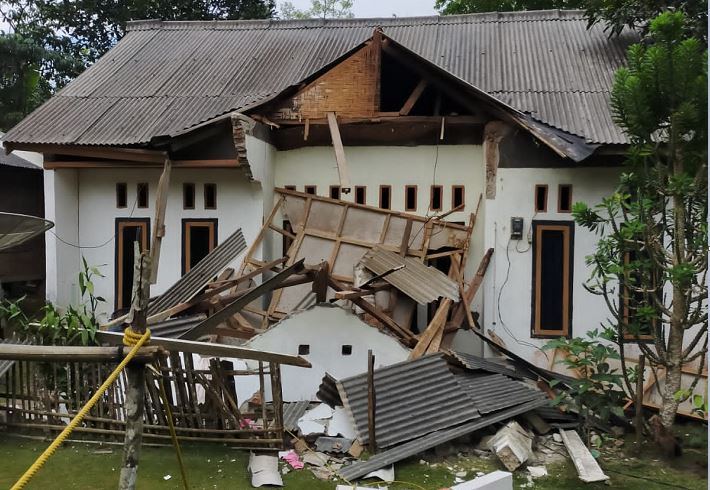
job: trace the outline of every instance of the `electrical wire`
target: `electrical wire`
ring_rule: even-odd
[[[116,236],[116,232],[107,240],[99,245],[90,245],[84,246],[71,243],[63,239],[58,235],[53,231],[55,230],[50,229],[49,232],[53,235],[61,242],[71,247],[79,249],[97,249],[102,248],[110,243],[115,240]],[[137,196],[134,202],[131,211],[128,218],[132,218],[137,204]]]

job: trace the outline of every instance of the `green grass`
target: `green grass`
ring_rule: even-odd
[[[600,461],[603,468],[611,478],[610,484],[584,484],[578,480],[576,472],[570,462],[547,466],[550,476],[534,480],[530,487],[524,471],[515,477],[515,488],[554,490],[582,488],[589,490],[612,488],[639,490],[683,488],[696,490],[708,488],[707,471],[707,435],[703,426],[686,426],[678,429],[688,441],[693,441],[682,458],[665,463],[655,451],[652,443],[645,443],[637,458],[630,455],[636,451],[630,437],[621,450],[605,451]],[[26,488],[31,489],[116,489],[121,458],[121,446],[100,446],[75,443],[66,445],[57,452]],[[215,444],[209,445],[189,445],[183,447],[191,489],[251,489],[247,468],[248,453]],[[500,468],[494,458],[460,457],[438,458],[427,455],[428,464],[421,464],[418,457],[396,464],[396,479],[404,483],[388,485],[391,490],[414,489],[437,489],[453,485],[455,472],[467,471],[466,479],[474,478],[478,472],[486,473]],[[138,489],[181,489],[180,478],[173,449],[146,447],[142,451],[139,468]],[[0,488],[9,488],[44,449],[47,443],[0,434]],[[309,470],[291,471],[283,477],[286,489],[293,490],[333,490],[336,482],[317,480]],[[113,450],[111,454],[96,454],[107,449]],[[170,480],[164,480],[163,475],[172,475]]]

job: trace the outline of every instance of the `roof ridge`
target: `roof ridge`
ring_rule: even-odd
[[[476,22],[512,22],[516,21],[543,22],[555,20],[578,20],[584,17],[584,11],[576,9],[548,9],[544,10],[510,11],[506,12],[489,12],[453,15],[414,16],[408,17],[376,17],[341,19],[290,19],[286,20],[276,19],[220,20],[194,20],[168,21],[157,19],[135,20],[127,22],[126,31],[164,30],[219,29],[251,29],[280,28],[284,29],[313,28],[338,28],[359,27],[365,24],[378,25],[385,24],[402,26],[413,25],[447,23],[467,23],[462,21],[470,20]]]

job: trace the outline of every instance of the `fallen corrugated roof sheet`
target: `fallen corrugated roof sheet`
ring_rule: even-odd
[[[378,447],[388,447],[480,416],[467,392],[460,387],[442,355],[437,353],[411,361],[406,361],[375,370],[374,381],[376,404],[375,431]],[[367,373],[338,381],[337,385],[343,404],[354,422],[358,438],[365,446],[368,442],[368,392]]]
[[[307,399],[302,401],[292,402],[283,404],[283,424],[285,430],[294,431],[298,429],[298,421],[303,415],[307,409],[310,403]]]
[[[327,373],[325,373],[316,395],[317,398],[332,407],[343,405],[337,386],[337,380]]]
[[[194,266],[171,287],[154,301],[150,303],[148,311],[149,316],[166,310],[189,300],[203,289],[209,281],[225,268],[242,252],[247,248],[241,229],[237,229],[233,234],[215,248]]]
[[[536,389],[529,387],[523,382],[514,380],[500,374],[483,374],[466,372],[455,376],[456,380],[472,399],[475,407],[482,415],[535,399],[546,399],[545,394]]]
[[[473,371],[483,371],[501,374],[514,378],[522,378],[523,376],[512,369],[507,367],[502,363],[487,359],[467,353],[456,351],[451,351],[452,355],[466,368]]]
[[[181,335],[200,323],[207,317],[205,314],[188,315],[149,324],[152,336],[166,338],[179,338]]]
[[[626,48],[639,37],[631,31],[610,38],[600,23],[588,28],[583,11],[551,10],[407,18],[173,22],[147,21],[130,23],[123,39],[101,59],[10,131],[6,140],[16,143],[45,143],[95,145],[131,145],[148,143],[157,136],[170,136],[230,112],[244,110],[296,84],[329,65],[371,37],[375,27],[381,27],[385,34],[411,51],[472,86],[476,87],[547,125],[584,138],[589,143],[623,144],[629,142],[619,127],[614,124],[608,101],[615,71],[624,65]]]
[[[366,461],[360,461],[341,469],[338,473],[344,480],[351,481],[360,478],[368,473],[415,455],[444,443],[466,435],[493,424],[535,409],[545,404],[547,400],[534,400],[475,419],[455,427],[437,431],[375,455]]]
[[[376,246],[365,254],[360,261],[362,265],[377,275],[383,274],[397,267],[404,266],[400,269],[383,277],[383,280],[389,283],[420,304],[427,304],[442,297],[449,298],[456,302],[459,300],[458,284],[436,268],[427,266],[419,260],[413,258],[403,257],[389,250]]]

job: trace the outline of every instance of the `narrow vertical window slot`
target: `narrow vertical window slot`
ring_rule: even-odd
[[[341,197],[341,190],[340,186],[330,186],[329,191],[330,198],[339,200]]]
[[[195,209],[195,183],[183,183],[183,209]]]
[[[116,208],[127,208],[127,183],[116,183]]]
[[[148,183],[137,183],[137,208],[148,208],[149,194],[149,190]]]
[[[572,206],[572,185],[564,185],[560,184],[558,190],[558,212],[562,213],[566,213],[571,212]]]
[[[416,211],[417,207],[417,185],[406,185],[405,188],[405,211]]]
[[[548,186],[540,184],[535,186],[535,212],[547,212],[547,204]]]
[[[387,185],[380,185],[380,192],[379,207],[382,209],[391,209],[391,186]]]
[[[366,187],[364,186],[356,186],[355,189],[355,203],[365,205],[366,203]]]
[[[217,209],[217,185],[213,183],[204,184],[204,209]]]
[[[430,206],[430,210],[434,211],[438,211],[442,210],[443,186],[439,185],[433,185],[431,187]]]
[[[465,206],[465,186],[461,185],[453,185],[452,188],[452,209],[455,209],[461,206]]]

